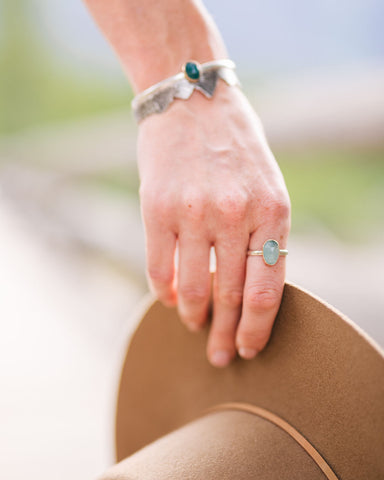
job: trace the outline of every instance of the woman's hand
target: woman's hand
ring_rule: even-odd
[[[213,287],[213,316],[207,348],[208,357],[213,365],[221,367],[228,364],[238,351],[243,358],[251,359],[266,345],[280,304],[285,276],[285,257],[280,257],[276,265],[268,267],[260,256],[247,257],[247,249],[261,249],[266,240],[275,239],[285,249],[290,226],[290,202],[281,172],[267,144],[259,119],[247,100],[237,87],[229,87],[220,81],[212,99],[207,99],[200,93],[195,91],[190,100],[176,100],[165,113],[148,117],[140,124],[138,142],[138,159],[141,182],[140,195],[146,234],[148,271],[150,281],[157,296],[167,305],[177,304],[182,321],[192,330],[200,329],[206,322],[211,292],[211,276],[209,272],[210,247],[215,246],[217,264]],[[175,267],[175,252],[178,244],[178,265]]]

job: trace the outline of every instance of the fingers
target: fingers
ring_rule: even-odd
[[[217,264],[214,287],[214,297],[213,318],[209,335],[207,350],[207,354],[210,361],[214,366],[223,367],[229,364],[236,354],[235,339],[237,326],[240,318],[245,277],[246,254],[248,241],[247,235],[245,238],[233,238],[229,241],[218,241],[215,245]]]
[[[181,320],[192,330],[199,330],[206,321],[209,307],[211,280],[209,269],[210,247],[214,239],[217,262],[217,270],[215,275],[213,317],[207,347],[208,358],[214,366],[221,367],[228,365],[238,352],[245,359],[253,358],[267,344],[281,300],[285,276],[285,257],[280,257],[274,266],[266,265],[262,256],[247,257],[247,248],[261,250],[266,239],[278,239],[280,249],[285,249],[289,230],[289,215],[288,206],[281,212],[266,208],[266,214],[259,217],[265,222],[249,237],[249,221],[252,216],[247,213],[250,209],[242,198],[219,203],[222,207],[218,214],[210,218],[210,229],[205,229],[207,208],[201,198],[186,201],[187,208],[185,214],[180,215],[180,208],[176,217],[181,220],[170,222],[170,215],[152,216],[150,222],[146,222],[148,270],[151,283],[156,294],[166,305],[173,305],[177,302]],[[178,241],[179,253],[177,275],[175,269],[175,256],[176,240]],[[224,206],[226,213],[230,206],[234,215],[223,215]]]
[[[276,264],[272,266],[266,265],[262,256],[248,256],[242,314],[236,336],[236,343],[239,354],[244,358],[251,359],[264,348],[269,339],[274,321],[280,305],[284,285],[286,261],[284,256],[280,256]],[[259,229],[250,238],[250,249],[261,250],[265,241],[274,238],[278,240],[280,249],[286,248],[286,240],[287,232],[279,233],[270,229]]]
[[[180,234],[178,239],[179,253],[179,262],[177,288],[178,296],[178,308],[181,319],[190,330],[199,330],[204,324],[206,320],[209,306],[210,294],[211,278],[209,270],[210,250],[211,245],[209,241],[200,235],[200,231],[193,233],[189,230],[186,234]]]
[[[172,231],[165,229],[153,222],[146,225],[146,239],[147,261],[147,271],[151,288],[159,299],[165,304],[169,306],[175,305],[177,300],[175,284],[175,261],[174,261],[176,242],[176,236]]]
[[[281,300],[285,276],[285,257],[281,256],[274,266],[266,265],[262,256],[246,256],[248,248],[261,251],[265,240],[272,238],[278,239],[280,249],[285,249],[289,227],[283,228],[284,222],[277,222],[272,228],[261,227],[251,235],[248,246],[248,236],[235,234],[233,230],[225,238],[217,239],[215,246],[217,261],[217,269],[215,275],[213,317],[207,347],[207,355],[213,366],[224,367],[236,356],[236,349],[243,358],[250,359],[263,349],[268,341]],[[176,236],[171,230],[163,230],[154,223],[147,230],[147,252],[149,277],[155,293],[165,304],[174,305],[177,300],[180,317],[190,330],[199,330],[206,320],[209,307],[211,279],[209,271],[210,243],[207,236],[197,229],[186,229],[178,236],[179,252],[177,283],[175,279],[175,261]]]

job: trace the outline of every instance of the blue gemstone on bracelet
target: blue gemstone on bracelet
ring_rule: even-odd
[[[188,78],[194,81],[198,80],[200,76],[200,71],[198,65],[194,62],[187,62],[185,65],[185,73]]]
[[[264,243],[263,248],[263,256],[264,260],[267,265],[275,265],[277,262],[279,258],[280,251],[279,250],[279,245],[277,241],[273,240],[268,240]]]

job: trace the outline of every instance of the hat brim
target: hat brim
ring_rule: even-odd
[[[379,479],[384,470],[382,435],[384,428],[384,353],[355,325],[328,305],[297,287],[286,284],[280,309],[267,347],[252,361],[237,359],[227,368],[218,370],[209,364],[206,357],[207,329],[192,335],[180,322],[176,310],[166,308],[158,302],[150,301],[130,342],[121,375],[116,416],[116,454],[119,461],[160,437],[199,417],[208,409],[223,403],[236,402],[249,404],[267,410],[287,422],[312,444],[327,462],[340,479]]]

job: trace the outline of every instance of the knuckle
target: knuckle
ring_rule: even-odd
[[[164,195],[158,195],[157,197],[153,199],[152,205],[152,209],[158,216],[162,218],[167,216],[170,215],[172,208],[172,203],[170,199],[166,196]]]
[[[241,306],[243,299],[243,291],[239,289],[223,289],[225,288],[218,290],[217,300],[223,305],[229,307],[237,307]]]
[[[209,295],[208,289],[201,286],[191,285],[181,285],[179,288],[179,295],[183,298],[184,302],[194,304],[202,303],[206,301]]]
[[[153,192],[153,188],[148,188],[150,187],[146,184],[142,183],[141,184],[139,188],[139,195],[142,203],[149,204],[153,203],[153,200],[155,196]]]
[[[235,221],[242,220],[245,216],[247,212],[248,200],[246,195],[242,192],[235,192],[227,192],[225,195],[218,199],[216,204],[219,215],[231,221]]]
[[[141,201],[143,210],[151,213],[156,215],[160,217],[168,215],[171,209],[172,203],[167,193],[158,193],[155,191],[150,192],[140,192]]]
[[[159,269],[155,267],[149,267],[148,270],[148,274],[153,284],[159,286],[167,286],[173,283],[173,272],[170,272]]]
[[[246,291],[245,301],[250,309],[257,312],[270,310],[274,308],[279,304],[281,296],[281,292],[277,285],[271,284],[264,284],[262,285],[254,285],[248,288],[247,293]]]
[[[206,214],[206,208],[209,202],[207,196],[204,192],[198,191],[186,191],[183,195],[181,199],[181,210],[186,217],[191,220],[198,221],[203,220]]]
[[[259,327],[257,328],[250,326],[244,326],[239,333],[237,341],[239,344],[250,347],[250,348],[255,347],[258,349],[262,349],[264,347],[268,340],[271,332],[271,328],[264,327],[264,328]]]
[[[266,206],[267,212],[271,215],[273,219],[278,220],[285,219],[289,217],[291,211],[289,198],[285,198],[285,196],[280,198],[270,199]]]

